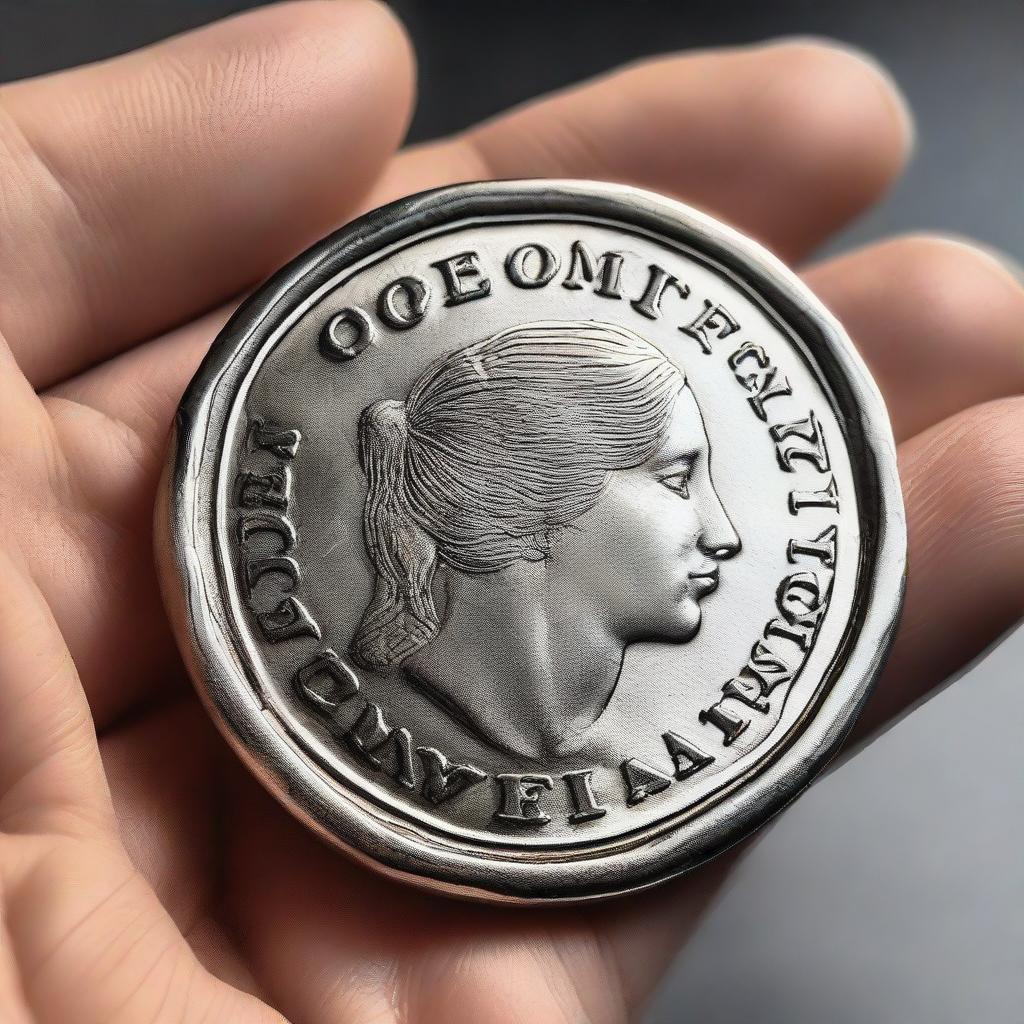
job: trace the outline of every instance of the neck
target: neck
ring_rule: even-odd
[[[607,705],[620,673],[624,644],[599,626],[600,619],[584,602],[578,590],[562,584],[548,561],[521,562],[498,572],[476,577],[450,570],[445,573],[447,608],[440,633],[430,644],[405,661],[403,667],[437,697],[440,702],[492,744],[531,759],[573,752]]]

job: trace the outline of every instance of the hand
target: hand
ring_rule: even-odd
[[[687,937],[732,864],[730,856],[657,892],[577,910],[514,910],[455,903],[387,883],[326,847],[265,795],[214,733],[182,673],[157,595],[150,550],[151,512],[169,426],[180,394],[236,296],[305,245],[356,213],[406,193],[450,181],[495,177],[574,176],[633,182],[683,199],[733,223],[796,262],[879,195],[903,165],[910,144],[908,120],[888,81],[869,64],[838,48],[802,42],[650,60],[506,115],[454,138],[396,152],[413,102],[409,45],[384,7],[360,0],[268,7],[114,61],[0,88],[0,518],[3,553],[0,571],[0,1016],[4,1021],[103,1024],[174,1021],[453,1024],[626,1022]],[[1024,398],[1024,290],[993,257],[959,243],[919,237],[895,239],[806,269],[808,283],[846,324],[885,392],[897,437],[910,526],[911,572],[906,611],[895,654],[859,729],[862,738],[930,691],[1021,616],[1024,587]]]

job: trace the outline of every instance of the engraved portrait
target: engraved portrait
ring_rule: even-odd
[[[363,668],[398,672],[489,745],[534,760],[576,751],[613,696],[628,645],[642,640],[686,644],[700,631],[703,599],[718,587],[720,564],[740,551],[740,541],[712,481],[710,446],[700,410],[683,371],[650,342],[622,326],[582,319],[517,325],[441,357],[419,374],[404,400],[382,399],[364,408],[358,424],[358,447],[366,485],[363,533],[374,575],[373,592],[352,641],[352,656]]]

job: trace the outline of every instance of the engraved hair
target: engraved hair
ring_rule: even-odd
[[[353,641],[353,654],[364,666],[383,668],[400,662],[430,641],[440,627],[431,589],[438,561],[468,574],[494,573],[520,560],[540,561],[547,556],[554,532],[574,522],[597,503],[611,472],[645,463],[662,444],[684,377],[654,346],[625,328],[592,321],[543,321],[514,327],[434,361],[413,386],[406,401],[382,400],[365,408],[359,422],[360,459],[368,483],[363,535],[377,574],[374,594]]]

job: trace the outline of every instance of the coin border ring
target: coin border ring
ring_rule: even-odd
[[[236,751],[278,799],[322,836],[376,869],[431,889],[494,901],[545,903],[593,899],[641,889],[684,873],[744,838],[798,795],[837,751],[868,697],[892,643],[905,589],[906,529],[892,433],[879,391],[840,325],[792,272],[758,244],[688,206],[632,187],[595,182],[530,180],[455,185],[414,195],[367,214],[312,247],[270,279],[241,306],[218,337],[181,401],[156,512],[156,555],[163,593],[186,665],[208,710]],[[671,244],[693,247],[756,291],[805,342],[831,389],[857,478],[862,539],[856,607],[829,673],[833,678],[815,712],[787,744],[777,744],[763,769],[705,808],[668,816],[667,824],[640,843],[625,836],[559,858],[551,849],[515,857],[450,839],[342,788],[304,754],[261,705],[234,641],[231,611],[220,602],[215,504],[223,442],[236,388],[254,357],[298,308],[338,275],[374,253],[411,236],[485,218],[574,217],[646,231]],[[687,827],[698,816],[700,829]]]

